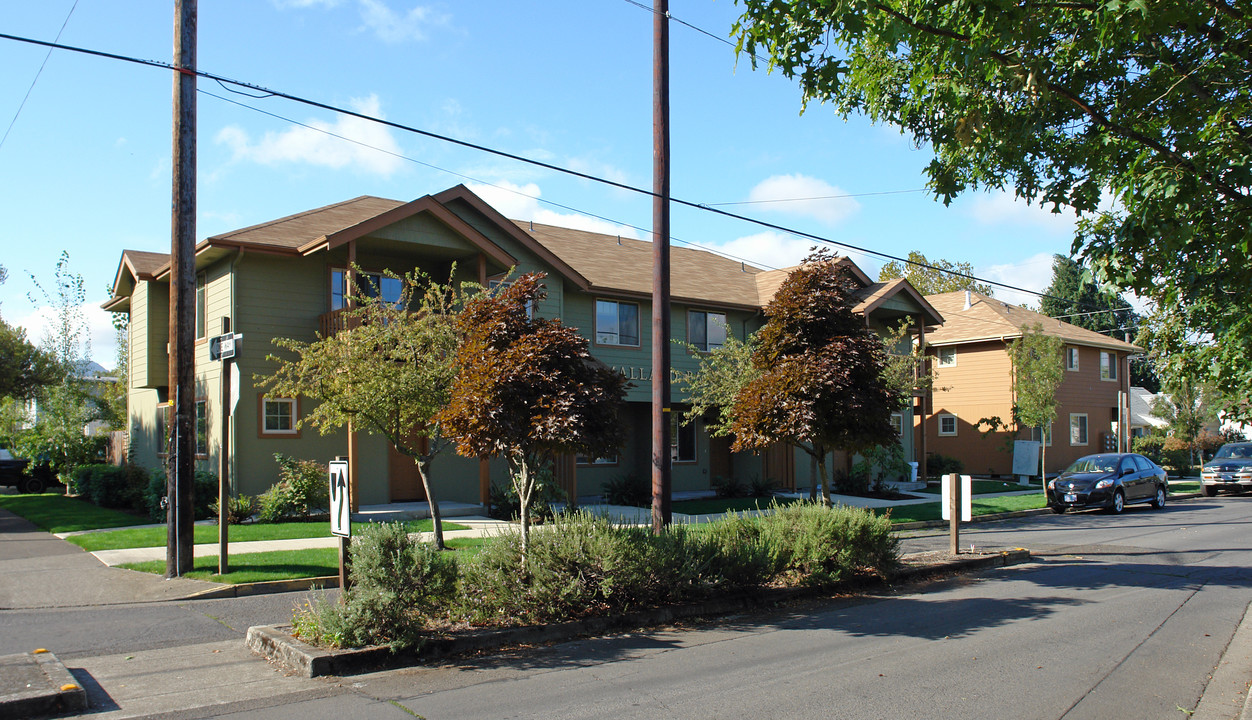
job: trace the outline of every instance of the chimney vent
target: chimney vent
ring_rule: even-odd
[[[965,292],[965,300],[964,305],[962,309],[966,311],[971,309],[972,305],[971,298],[971,293],[968,289]]]

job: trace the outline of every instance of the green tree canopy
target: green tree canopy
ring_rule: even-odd
[[[931,295],[963,290],[969,290],[990,296],[994,293],[990,284],[981,283],[974,279],[972,265],[967,262],[951,262],[943,259],[929,260],[919,251],[909,251],[907,264],[893,261],[884,264],[879,273],[879,280],[884,281],[904,277],[923,295]]]
[[[1176,311],[1189,328],[1212,335],[1203,363],[1226,393],[1252,385],[1252,262],[1252,6],[1226,0],[1127,0],[1027,3],[1016,0],[962,0],[915,4],[898,0],[737,0],[745,10],[733,29],[740,50],[799,80],[803,102],[828,104],[845,116],[856,113],[899,126],[935,152],[927,171],[930,186],[945,203],[968,188],[1009,189],[1030,202],[1074,209],[1081,217],[1072,249],[1103,279]]]
[[[0,398],[7,397],[22,400],[30,398],[43,388],[55,385],[63,379],[64,372],[51,354],[41,350],[28,341],[22,328],[9,325],[0,318]]]
[[[1020,338],[1009,343],[1008,351],[1013,369],[1014,414],[1020,430],[1024,428],[1041,428],[1047,434],[1055,417],[1058,403],[1056,396],[1065,375],[1063,354],[1065,342],[1058,337],[1044,333],[1042,326],[1024,327]],[[1041,464],[1046,474],[1046,441],[1041,446]]]
[[[608,455],[616,452],[625,439],[620,416],[624,405],[625,377],[591,357],[586,339],[556,319],[533,317],[531,310],[544,295],[541,273],[529,273],[487,295],[469,301],[457,322],[461,338],[456,351],[457,372],[448,406],[436,416],[447,434],[455,440],[458,452],[466,457],[506,456],[520,504],[523,559],[529,547],[530,506],[536,487],[536,471],[560,454]]]
[[[817,460],[825,504],[830,505],[831,482],[825,465],[828,452],[841,449],[850,453],[899,440],[889,415],[900,406],[899,390],[884,382],[885,352],[881,341],[852,310],[855,285],[846,269],[836,263],[828,250],[814,253],[790,274],[766,308],[767,323],[757,332],[750,359],[759,374],[738,390],[732,412],[731,430],[736,450],[759,449],[781,441],[800,447]]]
[[[457,341],[455,321],[460,294],[415,271],[402,279],[401,297],[395,304],[357,292],[358,307],[345,311],[347,330],[309,343],[283,338],[274,339],[274,344],[285,351],[284,356],[270,355],[267,360],[278,363],[277,372],[259,381],[277,396],[302,396],[318,401],[300,422],[312,424],[324,435],[348,425],[384,436],[398,452],[415,460],[431,511],[436,545],[444,548],[440,510],[430,483],[429,462],[449,444],[436,414],[448,404],[455,372],[454,357]]]

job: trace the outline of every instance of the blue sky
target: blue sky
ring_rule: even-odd
[[[367,0],[217,0],[199,3],[198,65],[203,70],[647,189],[651,184],[652,13],[626,0],[548,0],[544,2]],[[824,200],[727,205],[725,209],[900,257],[918,249],[929,257],[971,262],[980,276],[1042,291],[1050,280],[1050,256],[1069,251],[1073,221],[994,192],[967,195],[946,208],[921,188],[931,154],[891,127],[840,118],[818,104],[801,114],[800,90],[779,74],[755,70],[726,43],[675,22],[671,26],[672,195],[703,204],[853,195]],[[93,329],[92,356],[107,367],[114,366],[114,342],[106,314],[99,310],[123,249],[170,251],[171,71],[54,50],[32,89],[47,49],[0,39],[0,132],[14,122],[0,150],[0,262],[10,274],[0,291],[0,315],[40,340],[45,312],[28,301],[32,273],[48,286],[62,249],[86,281]],[[465,182],[509,217],[648,238],[652,204],[644,196],[276,98],[252,99],[200,79],[197,239],[360,195],[409,200]],[[60,43],[166,62],[172,55],[173,4],[167,0],[46,0],[3,4],[0,32],[51,41],[64,26]],[[771,268],[794,264],[805,255],[812,242],[688,208],[673,208],[672,236]],[[728,0],[671,0],[671,16],[724,39],[739,10]],[[367,148],[240,106],[236,102],[357,140]],[[848,252],[874,277],[883,260]],[[1029,296],[997,290],[1008,302],[1036,302]],[[534,197],[606,218],[590,218]]]

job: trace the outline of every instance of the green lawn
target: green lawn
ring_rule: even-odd
[[[1030,495],[994,497],[972,501],[972,512],[974,516],[1041,508],[1045,507],[1044,497],[1042,493]],[[877,513],[890,512],[892,523],[941,520],[941,510],[939,502],[921,504],[897,506],[890,508],[873,509]]]
[[[1200,492],[1202,484],[1198,481],[1184,481],[1174,480],[1169,482],[1169,489],[1171,494],[1192,493]]]
[[[230,555],[229,571],[227,575],[217,575],[218,556],[195,557],[192,571],[184,575],[189,578],[231,584],[330,576],[338,575],[338,548],[321,548],[315,549]],[[477,553],[485,540],[481,538],[459,538],[447,540],[446,544],[451,549],[467,555]],[[166,567],[165,559],[140,563],[126,564],[120,567],[152,574],[164,574]]]
[[[147,517],[116,510],[100,508],[85,500],[50,493],[34,495],[0,495],[0,508],[25,518],[44,531],[58,533],[137,525],[151,521]]]
[[[123,529],[73,536],[65,539],[89,551],[162,546],[166,544],[166,527],[156,527]],[[262,523],[230,526],[229,537],[230,542],[330,537],[329,523],[325,521],[308,522]],[[194,542],[198,544],[214,543],[218,541],[218,525],[196,525],[194,529]],[[406,526],[410,532],[429,532],[434,528],[431,520],[407,521]],[[444,531],[469,529],[465,526],[444,521]],[[364,527],[367,523],[353,522],[354,533]]]
[[[794,498],[712,498],[708,499],[673,502],[671,506],[672,512],[688,515],[696,515],[717,514],[729,512],[740,512],[767,508],[772,503],[783,505],[801,501]]]
[[[1022,491],[1027,490],[1039,490],[1037,482],[1031,486],[1024,486],[1014,482],[1008,482],[996,480],[984,480],[976,479],[971,482],[974,495],[981,494]],[[941,494],[941,488],[938,484],[918,491],[931,494]]]

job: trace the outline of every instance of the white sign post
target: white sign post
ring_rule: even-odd
[[[347,460],[337,459],[328,463],[329,471],[329,491],[332,534],[339,537],[339,587],[346,591],[348,587],[349,548],[351,533],[350,503],[349,496],[349,469]]]

